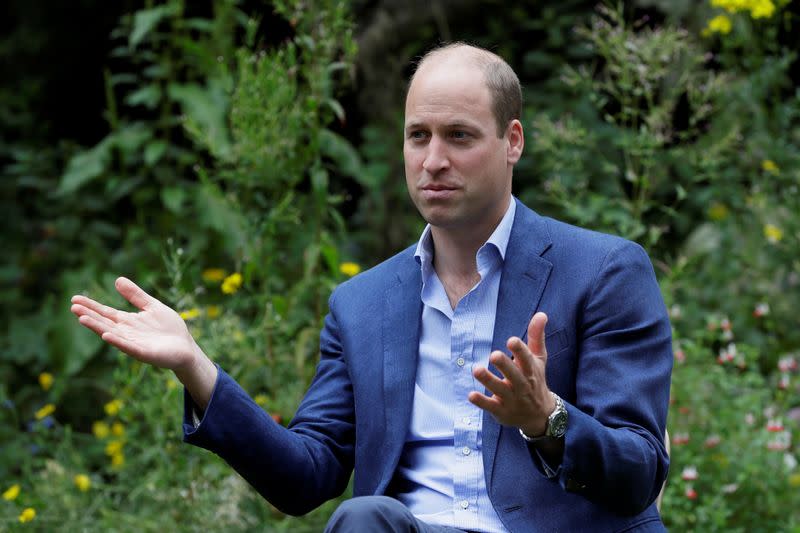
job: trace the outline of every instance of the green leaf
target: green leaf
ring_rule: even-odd
[[[145,162],[148,166],[152,166],[159,161],[166,151],[168,144],[164,141],[156,140],[147,144],[144,151],[144,158]]]
[[[138,11],[134,14],[133,23],[133,29],[129,37],[129,47],[134,48],[165,18],[177,14],[179,7],[177,4],[169,4],[153,8]]]
[[[110,152],[112,136],[110,135],[94,147],[78,154],[72,157],[67,164],[65,172],[62,176],[58,187],[55,193],[58,196],[63,196],[72,193],[99,176],[105,171],[110,160]]]
[[[325,102],[334,112],[334,113],[340,122],[345,122],[345,113],[344,109],[338,101],[334,99],[330,98],[325,100]]]
[[[187,130],[197,141],[203,143],[216,157],[225,158],[230,150],[230,143],[227,122],[228,96],[224,88],[224,80],[209,80],[206,87],[195,84],[169,84],[168,93],[171,99],[180,103],[182,110],[186,117],[185,126]]]
[[[161,192],[161,197],[162,201],[167,208],[174,213],[178,214],[181,212],[183,204],[186,198],[186,192],[184,188],[180,187],[165,187]]]
[[[108,137],[113,144],[122,151],[124,156],[128,156],[132,153],[138,153],[145,142],[151,138],[153,134],[151,129],[143,123],[134,123],[126,125]]]
[[[133,106],[143,105],[145,107],[149,109],[154,109],[160,101],[161,97],[161,91],[159,86],[155,84],[149,84],[131,93],[126,97],[125,101],[128,105]]]
[[[327,129],[322,129],[319,133],[319,138],[320,150],[323,156],[329,157],[335,164],[338,171],[354,178],[358,180],[363,173],[362,161],[357,151],[347,139]]]

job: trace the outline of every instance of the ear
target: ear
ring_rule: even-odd
[[[508,141],[507,162],[511,165],[515,165],[521,157],[524,146],[524,134],[521,122],[514,118],[509,124],[506,133],[506,137]]]

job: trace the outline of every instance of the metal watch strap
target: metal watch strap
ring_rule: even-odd
[[[555,407],[553,411],[549,416],[547,422],[544,434],[536,437],[530,437],[525,434],[521,428],[518,428],[520,434],[524,440],[530,443],[534,443],[555,438],[558,438],[551,434],[551,428],[550,426],[553,416],[560,411],[565,411],[564,402],[558,395],[551,391],[551,393],[555,401]]]

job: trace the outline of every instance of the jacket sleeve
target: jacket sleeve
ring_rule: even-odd
[[[353,467],[354,443],[354,409],[352,387],[342,353],[332,296],[330,313],[326,318],[320,341],[320,359],[314,379],[288,428],[276,423],[236,382],[221,369],[210,401],[198,425],[193,424],[193,404],[189,395],[185,393],[184,422],[184,441],[214,452],[227,462],[265,498],[285,514],[299,515],[309,512],[324,502],[341,494],[347,486]]]
[[[627,515],[638,514],[654,502],[667,475],[669,460],[664,443],[672,364],[671,327],[649,257],[639,245],[625,241],[609,252],[598,271],[585,303],[577,333],[578,347],[574,402],[567,402],[568,422],[563,459],[556,476],[564,490],[577,492],[615,512]]]

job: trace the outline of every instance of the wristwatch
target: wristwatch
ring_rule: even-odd
[[[560,438],[566,433],[568,414],[563,401],[558,395],[551,391],[554,400],[556,405],[554,410],[549,416],[547,421],[545,433],[537,437],[530,437],[526,435],[520,427],[519,431],[521,436],[528,442],[534,443],[545,439]]]

